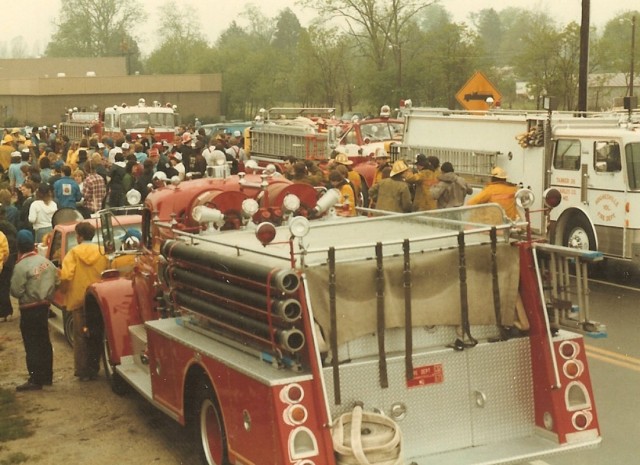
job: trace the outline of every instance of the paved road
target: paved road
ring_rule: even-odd
[[[638,333],[640,329],[640,280],[638,271],[625,266],[609,264],[605,273],[599,275],[600,281],[592,281],[590,285],[592,318],[607,325],[609,337],[596,339],[586,338],[588,360],[594,388],[594,393],[603,439],[601,445],[597,448],[550,458],[534,464],[567,465],[640,464],[639,454],[640,448],[640,402],[638,398],[640,382],[640,340]]]

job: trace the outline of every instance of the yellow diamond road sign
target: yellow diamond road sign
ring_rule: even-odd
[[[500,106],[502,96],[484,74],[477,70],[473,75],[459,91],[456,95],[456,100],[467,110],[474,111],[484,111],[488,110],[492,107]]]

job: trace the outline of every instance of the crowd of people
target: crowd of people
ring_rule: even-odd
[[[313,160],[299,160],[293,157],[286,158],[283,165],[284,175],[294,182],[306,183],[318,187],[336,188],[340,194],[337,205],[342,207],[337,210],[339,215],[354,216],[358,214],[356,207],[361,207],[359,211],[363,214],[376,214],[374,210],[403,213],[459,207],[465,204],[472,205],[484,203],[496,203],[502,206],[510,219],[516,219],[515,194],[518,187],[508,182],[506,172],[497,166],[491,173],[491,180],[483,190],[473,197],[467,198],[473,191],[468,182],[461,176],[456,173],[451,162],[445,162],[441,165],[438,157],[418,154],[411,169],[404,160],[398,160],[392,163],[389,155],[382,147],[375,152],[376,169],[370,184],[352,167],[353,163],[347,154],[338,149],[325,170],[321,170]]]
[[[87,222],[78,222],[75,233],[78,245],[67,253],[59,270],[49,261],[36,252],[36,243],[46,242],[47,235],[52,231],[54,215],[62,209],[74,209],[86,218],[106,207],[120,207],[126,205],[128,192],[135,188],[144,200],[151,186],[157,186],[174,177],[181,179],[203,177],[208,166],[228,163],[233,174],[246,157],[240,132],[208,138],[202,129],[181,127],[172,143],[156,141],[151,131],[135,138],[125,132],[116,138],[88,134],[80,141],[70,141],[65,134],[58,134],[55,127],[34,128],[29,135],[17,128],[4,130],[0,147],[0,321],[9,321],[14,312],[10,296],[17,298],[20,311],[20,323],[29,375],[27,382],[17,387],[18,391],[38,390],[52,383],[53,360],[48,332],[49,304],[55,290],[62,286],[65,297],[65,307],[73,315],[75,374],[82,381],[95,379],[98,369],[102,340],[91,332],[99,326],[90,312],[81,311],[86,288],[98,279],[108,265],[108,260],[98,244],[92,242],[96,227]],[[139,247],[139,232],[131,230],[122,240],[124,247]],[[123,263],[123,269],[130,267],[131,263]],[[120,258],[126,261],[131,255]]]
[[[47,233],[51,232],[53,215],[61,208],[77,209],[85,218],[106,207],[119,207],[127,204],[126,194],[133,189],[139,192],[143,201],[155,179],[166,180],[176,176],[182,180],[189,176],[193,177],[204,176],[207,166],[230,162],[232,171],[237,173],[238,165],[246,159],[241,133],[219,135],[210,140],[202,130],[197,131],[193,128],[182,127],[173,143],[156,141],[151,133],[134,139],[124,131],[119,138],[88,136],[78,141],[70,141],[66,135],[56,134],[56,128],[33,128],[32,134],[25,135],[18,128],[5,130],[0,147],[0,219],[18,230],[25,229],[34,232],[36,243],[42,242]],[[6,310],[0,308],[1,318]]]
[[[61,209],[75,209],[86,218],[106,207],[125,206],[128,192],[135,189],[145,198],[151,188],[175,177],[181,180],[206,176],[207,167],[228,165],[233,175],[241,168],[247,173],[266,173],[272,176],[284,176],[295,183],[304,183],[320,188],[334,188],[339,194],[336,212],[341,215],[375,214],[381,210],[398,213],[460,207],[473,190],[448,161],[441,165],[437,157],[418,154],[412,169],[401,159],[392,164],[386,151],[379,149],[375,153],[376,168],[371,185],[353,167],[353,161],[339,148],[321,169],[314,160],[285,159],[279,172],[274,164],[261,168],[246,156],[241,132],[208,138],[203,129],[182,127],[172,143],[156,141],[151,131],[135,138],[124,131],[119,138],[89,136],[77,142],[56,133],[55,128],[34,128],[31,134],[24,134],[19,129],[5,130],[0,147],[0,319],[7,321],[13,313],[10,295],[18,299],[21,314],[20,325],[24,341],[29,379],[18,391],[37,390],[52,383],[52,352],[48,334],[49,302],[56,288],[63,285],[67,310],[73,314],[75,374],[80,380],[94,380],[98,372],[102,340],[89,334],[99,325],[87,311],[81,311],[86,290],[110,264],[98,244],[92,243],[96,228],[88,222],[78,222],[75,232],[78,245],[66,254],[59,270],[45,258],[36,253],[35,244],[45,241],[52,228],[53,216]],[[507,182],[507,175],[501,168],[493,168],[490,182],[483,191],[465,202],[470,205],[493,202],[500,204],[511,219],[516,218],[515,196],[516,186]],[[123,244],[139,244],[139,236],[133,230],[123,240]]]

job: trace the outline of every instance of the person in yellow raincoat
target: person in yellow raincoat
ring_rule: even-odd
[[[0,166],[6,171],[8,170],[11,163],[11,154],[15,151],[15,147],[12,136],[6,134],[2,140],[0,147]]]
[[[496,203],[502,207],[509,218],[513,220],[517,219],[518,215],[515,199],[515,195],[517,191],[517,186],[511,183],[507,182],[507,174],[501,167],[494,167],[491,172],[491,181],[485,186],[483,190],[468,200],[467,205],[475,205],[489,203]]]
[[[364,182],[361,175],[352,168],[353,161],[349,159],[348,154],[340,152],[336,156],[334,160],[336,164],[345,166],[347,170],[347,175],[346,177],[351,184],[354,191],[356,202],[359,207],[367,204],[363,199],[368,196],[362,189],[366,190],[366,182]]]
[[[108,266],[108,259],[99,245],[91,242],[95,234],[95,228],[91,223],[81,222],[76,225],[75,230],[78,245],[72,248],[64,257],[60,273],[61,284],[66,287],[66,309],[72,313],[73,317],[75,375],[82,381],[95,379],[98,373],[102,343],[100,315],[84,308],[84,299],[87,288],[92,284],[100,280],[101,274]]]
[[[1,232],[0,233],[0,271],[2,271],[5,262],[8,260],[10,252],[9,251],[9,245],[8,240],[5,234]]]
[[[409,185],[415,185],[415,191],[412,208],[413,211],[427,211],[437,209],[437,202],[433,197],[430,189],[438,183],[437,174],[433,165],[424,154],[417,154],[415,165],[418,171],[409,175],[405,179]]]
[[[335,169],[330,171],[329,176],[329,180],[331,187],[336,189],[339,191],[340,195],[338,202],[341,206],[341,209],[338,209],[337,214],[341,216],[356,216],[357,212],[355,202],[355,194],[349,182],[338,170]]]

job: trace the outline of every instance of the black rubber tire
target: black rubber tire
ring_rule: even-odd
[[[129,386],[115,370],[115,367],[111,363],[109,359],[110,350],[108,340],[105,333],[103,340],[102,360],[106,379],[109,383],[111,388],[114,393],[120,396],[127,394],[129,390]]]
[[[63,325],[64,335],[68,344],[73,347],[74,343],[73,320],[73,314],[64,310],[62,310]]]
[[[228,464],[228,451],[226,435],[223,421],[218,402],[214,393],[208,382],[202,382],[199,387],[195,399],[192,416],[194,437],[199,446],[201,462],[205,465],[224,465]]]
[[[596,251],[596,245],[595,237],[591,225],[587,219],[580,215],[571,217],[566,226],[564,232],[562,245],[573,248],[579,248],[583,250],[587,250]],[[588,272],[590,277],[595,278],[603,277],[606,273],[606,260],[589,263]]]
[[[563,240],[562,244],[567,247],[595,251],[596,249],[596,243],[594,233],[591,225],[587,219],[579,215],[575,215],[567,221],[567,225],[564,230]]]

